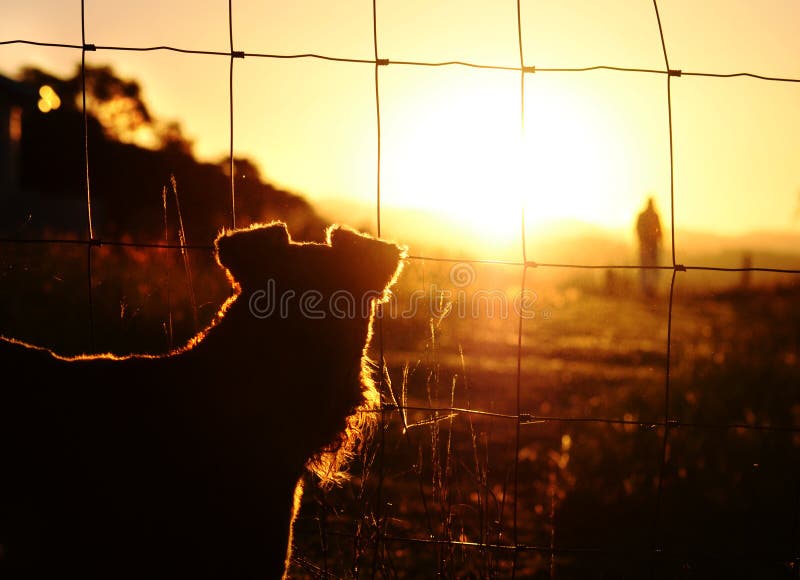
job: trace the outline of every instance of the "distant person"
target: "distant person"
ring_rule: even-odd
[[[640,251],[641,278],[642,290],[646,297],[651,297],[655,295],[658,276],[658,270],[651,268],[659,265],[659,254],[662,242],[662,230],[660,218],[655,208],[653,197],[649,197],[646,208],[638,215],[636,227]]]

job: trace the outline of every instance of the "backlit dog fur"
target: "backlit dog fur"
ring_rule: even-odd
[[[336,481],[375,414],[378,398],[366,356],[375,304],[386,298],[405,258],[404,249],[342,227],[330,227],[326,244],[292,242],[283,222],[220,233],[215,242],[218,263],[225,268],[235,291],[212,324],[182,349],[164,356],[87,356],[68,358],[11,339],[0,339],[0,362],[3,376],[0,397],[0,574],[5,578],[281,578],[286,572],[304,468],[313,470],[324,484]],[[330,309],[333,295],[342,307],[350,296],[357,308]],[[269,299],[282,299],[281,308],[269,313]],[[316,299],[301,303],[309,291]]]

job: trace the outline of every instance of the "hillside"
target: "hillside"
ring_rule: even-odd
[[[191,244],[209,245],[218,231],[233,224],[229,158],[220,159],[218,163],[200,162],[177,124],[152,118],[135,82],[117,78],[109,68],[88,69],[89,110],[86,140],[95,238],[109,240],[164,241],[166,223],[175,235],[179,205],[186,240]],[[19,152],[19,180],[18,189],[0,197],[3,206],[0,235],[7,237],[87,236],[86,164],[84,154],[84,120],[79,98],[81,87],[78,76],[62,80],[39,70],[27,70],[22,76],[20,86],[30,86],[34,95],[38,86],[50,85],[60,97],[60,106],[45,113],[39,110],[34,98],[24,104]],[[305,198],[277,188],[263,180],[256,166],[247,159],[235,158],[235,224],[240,227],[256,221],[285,219],[295,239],[320,240],[327,223]],[[151,135],[152,144],[146,147],[132,137],[144,133]]]

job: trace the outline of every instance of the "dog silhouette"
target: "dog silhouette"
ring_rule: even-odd
[[[221,233],[215,240],[217,261],[226,271],[234,291],[209,326],[180,349],[164,355],[62,357],[46,349],[5,338],[0,339],[0,474],[0,575],[4,578],[284,578],[291,553],[291,535],[301,496],[304,470],[312,470],[324,485],[346,478],[347,460],[367,435],[380,399],[371,377],[373,365],[367,357],[376,305],[387,298],[405,260],[405,248],[338,225],[328,228],[327,243],[292,242],[284,222],[274,222]]]

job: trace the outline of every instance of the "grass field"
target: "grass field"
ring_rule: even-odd
[[[382,393],[386,408],[372,442],[353,463],[351,483],[325,493],[309,484],[295,532],[296,550],[292,570],[295,577],[468,578],[548,578],[796,578],[800,545],[800,432],[800,286],[795,276],[769,277],[754,274],[745,287],[738,274],[730,273],[707,292],[690,271],[677,273],[670,326],[670,272],[662,273],[658,296],[649,301],[639,296],[635,271],[583,273],[544,268],[527,271],[524,319],[520,321],[521,268],[497,265],[473,265],[455,276],[453,264],[410,262],[379,322],[372,355],[387,360]],[[147,249],[102,247],[93,249],[92,331],[88,324],[86,247],[25,245],[4,254],[0,278],[2,333],[70,352],[84,351],[92,333],[97,351],[160,352],[183,341],[209,319],[228,292],[208,253],[194,252],[188,259]]]
[[[309,565],[296,567],[298,574],[367,577],[511,577],[515,557],[517,578],[792,578],[797,573],[799,476],[800,424],[800,289],[792,277],[766,287],[757,276],[746,289],[732,273],[730,289],[707,295],[677,276],[672,313],[667,446],[664,442],[670,273],[663,275],[660,295],[651,301],[639,298],[635,279],[619,280],[610,288],[604,278],[568,280],[546,271],[528,272],[525,287],[536,293],[529,318],[491,316],[458,316],[458,299],[471,303],[481,287],[519,292],[518,274],[488,265],[474,271],[475,286],[460,293],[444,271],[428,266],[426,273],[407,272],[405,293],[430,285],[454,301],[448,315],[440,303],[410,320],[387,318],[382,321],[383,348],[389,370],[384,401],[410,410],[385,412],[383,431],[356,467],[353,485],[326,495],[309,493],[298,527],[298,553]],[[515,420],[518,395],[521,425]]]

